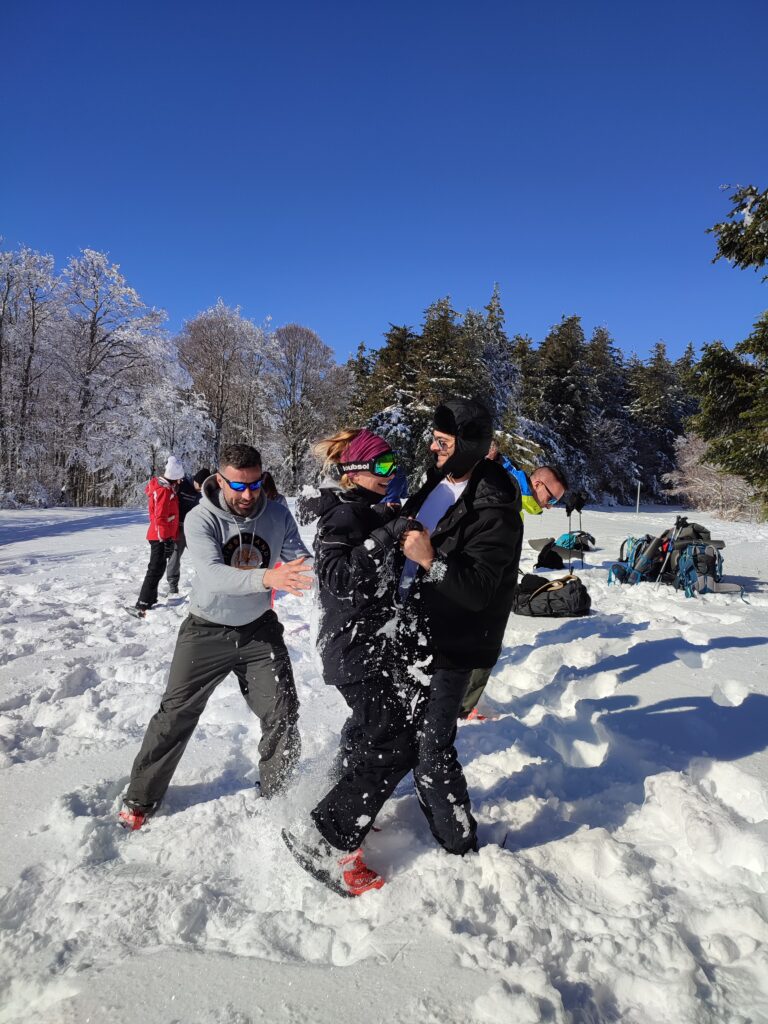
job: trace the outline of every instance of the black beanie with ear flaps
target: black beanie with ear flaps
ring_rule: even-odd
[[[436,430],[454,436],[456,440],[455,450],[440,470],[443,476],[461,477],[467,474],[473,466],[487,455],[493,435],[493,422],[490,412],[479,402],[464,398],[453,397],[447,399],[438,406],[434,414],[433,425]]]

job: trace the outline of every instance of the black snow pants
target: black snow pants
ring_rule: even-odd
[[[455,749],[456,722],[470,670],[439,669],[434,672],[428,686],[415,683],[388,686],[367,681],[339,688],[352,711],[344,729],[343,774],[311,813],[320,834],[335,848],[350,851],[360,846],[383,805],[404,776],[412,769],[419,801],[436,841],[448,852],[462,855],[476,848],[476,822],[472,816],[466,782]]]
[[[174,541],[167,541],[151,540],[150,545],[150,559],[137,603],[138,608],[147,609],[156,604],[158,595],[158,586],[165,572],[168,558],[173,549]]]
[[[300,742],[297,724],[299,708],[289,655],[282,638],[283,628],[273,611],[268,611],[252,623],[237,628],[216,624],[190,614],[181,625],[166,687],[159,709],[150,721],[140,750],[134,762],[126,798],[146,805],[161,800],[211,694],[231,671],[235,674],[246,702],[260,720],[262,733],[259,748],[259,765],[262,794],[268,797],[281,791],[294,773],[300,754]]]

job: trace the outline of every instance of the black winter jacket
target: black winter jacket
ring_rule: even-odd
[[[318,579],[321,614],[318,642],[326,683],[341,686],[363,681],[387,670],[393,628],[385,628],[394,620],[397,579],[379,549],[364,543],[374,529],[381,526],[396,515],[384,505],[374,504],[377,497],[361,489],[322,488],[319,497],[308,501],[320,518],[314,543],[316,575]]]
[[[197,506],[202,496],[202,492],[197,491],[189,478],[185,477],[182,481],[178,491],[180,521],[183,522],[188,512]]]
[[[434,667],[475,668],[492,667],[497,661],[517,582],[523,532],[520,489],[501,466],[485,458],[477,464],[462,495],[440,520],[430,538],[437,554],[429,573],[419,569],[408,604],[417,618],[418,626],[430,639],[434,657]],[[414,516],[442,477],[433,469],[422,488],[407,502],[402,514]]]

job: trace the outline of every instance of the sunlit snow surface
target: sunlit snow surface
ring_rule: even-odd
[[[433,843],[408,780],[386,806],[367,845],[368,859],[389,881],[381,891],[345,902],[318,885],[293,863],[278,837],[281,826],[303,814],[320,792],[344,714],[342,700],[320,680],[313,650],[313,601],[282,596],[278,602],[302,700],[303,772],[298,786],[285,801],[260,802],[253,787],[259,730],[231,676],[216,692],[186,753],[162,811],[142,832],[127,836],[115,826],[116,809],[147,722],[156,708],[187,601],[166,597],[144,622],[129,618],[120,607],[135,601],[148,556],[142,511],[70,510],[0,512],[0,747],[2,814],[0,1022],[254,1024],[260,1021],[451,1024],[461,1022],[613,1022],[697,1024],[768,1022],[768,586],[768,529],[695,517],[725,541],[726,574],[746,584],[747,602],[726,595],[689,600],[665,587],[608,588],[605,570],[625,536],[671,526],[675,513],[655,508],[642,513],[587,510],[582,523],[600,544],[582,573],[593,598],[593,614],[585,620],[512,620],[483,705],[491,720],[459,727],[458,745],[480,827],[481,851],[462,860],[444,855]],[[557,510],[525,524],[530,537],[562,534],[566,518]],[[182,593],[191,579],[189,562],[183,563]],[[536,554],[526,547],[523,565],[530,569]]]

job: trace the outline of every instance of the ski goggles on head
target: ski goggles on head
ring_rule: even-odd
[[[340,463],[340,467],[343,473],[367,471],[372,473],[377,476],[387,477],[393,474],[397,468],[396,458],[392,452],[385,452],[372,459],[365,461]]]
[[[259,480],[248,482],[231,481],[222,475],[221,476],[234,492],[244,492],[245,490],[256,491],[261,488],[263,481],[261,478]]]

